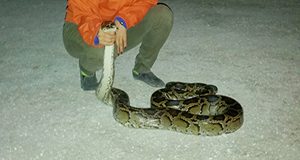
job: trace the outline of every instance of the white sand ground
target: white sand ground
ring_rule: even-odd
[[[60,0],[43,1],[39,0],[22,1],[12,0],[0,0],[0,99],[0,160],[32,160],[36,159],[51,160],[107,160],[184,160],[195,159],[210,160],[297,160],[300,156],[300,15],[300,0],[247,1],[243,0],[218,1],[200,0],[164,0],[173,8],[175,19],[174,28],[153,69],[159,75],[166,81],[202,82],[217,85],[220,93],[234,97],[244,106],[245,120],[243,127],[235,133],[214,137],[192,136],[169,131],[131,129],[120,126],[112,117],[112,108],[103,104],[97,100],[93,92],[82,92],[79,86],[78,66],[77,61],[69,56],[64,49],[61,34],[64,15],[65,2]],[[128,92],[133,106],[148,107],[150,95],[156,90],[132,79],[131,72],[137,50],[136,48],[117,59],[115,86]]]

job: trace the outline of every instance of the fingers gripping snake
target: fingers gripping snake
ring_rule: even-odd
[[[201,83],[194,83],[172,82],[167,83],[165,87],[154,92],[151,97],[151,108],[137,108],[130,105],[129,98],[126,92],[120,89],[112,87],[114,78],[114,61],[115,57],[114,52],[114,45],[105,47],[104,57],[103,74],[99,84],[96,90],[96,97],[105,103],[113,106],[113,115],[116,121],[127,127],[138,128],[148,128],[172,130],[175,131],[188,134],[213,136],[216,135],[231,133],[239,129],[243,123],[243,110],[241,105],[235,100],[229,97],[221,95],[216,95],[217,91],[217,86]],[[104,27],[107,31],[111,30],[115,31],[115,26],[111,24]]]

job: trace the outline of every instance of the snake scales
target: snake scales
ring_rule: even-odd
[[[104,102],[113,106],[113,115],[116,121],[125,126],[136,128],[150,128],[171,130],[188,134],[201,135],[206,135],[210,136],[224,134],[233,132],[239,129],[243,123],[243,110],[240,104],[235,100],[229,97],[221,95],[216,95],[217,91],[217,86],[200,83],[194,83],[172,82],[167,83],[165,87],[154,92],[151,97],[151,108],[137,108],[130,105],[129,98],[126,92],[120,89],[112,87],[114,76],[114,46],[105,46],[104,59],[103,74],[96,92],[97,98]],[[104,28],[108,31],[115,30],[114,25],[108,25]]]

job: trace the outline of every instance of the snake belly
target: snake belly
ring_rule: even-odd
[[[114,46],[105,46],[103,73],[99,85],[96,90],[96,95],[98,99],[105,103],[113,106],[113,115],[115,120],[126,127],[139,128],[148,128],[170,130],[188,134],[213,136],[216,135],[231,133],[239,129],[243,123],[243,110],[241,105],[234,99],[223,95],[217,95],[217,86],[200,83],[194,83],[172,82],[167,83],[165,87],[154,92],[151,97],[151,107],[147,108],[139,108],[131,106],[130,103],[129,97],[126,92],[120,89],[112,87],[114,79]],[[113,31],[116,29],[114,25],[109,24],[105,27],[107,31]]]

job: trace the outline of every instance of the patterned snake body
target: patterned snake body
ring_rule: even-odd
[[[167,83],[165,87],[154,92],[151,97],[151,108],[137,108],[130,105],[129,97],[126,92],[120,89],[112,87],[114,76],[114,52],[113,47],[105,51],[103,73],[103,75],[99,85],[96,91],[96,96],[102,101],[113,106],[113,115],[116,121],[127,127],[140,128],[166,129],[188,134],[213,136],[216,135],[231,133],[239,129],[243,123],[243,110],[240,104],[235,100],[229,97],[221,95],[216,95],[217,90],[217,86],[200,83],[193,83],[171,82]]]
[[[124,126],[136,128],[150,128],[171,130],[188,134],[213,136],[233,132],[240,128],[243,122],[243,111],[241,105],[233,99],[229,97],[219,95],[215,95],[216,87],[212,85],[210,85],[195,83],[169,82],[165,88],[158,90],[151,95],[151,108],[137,108],[130,106],[128,95],[122,90],[115,88],[112,89],[114,111],[113,114],[115,119]],[[193,89],[186,93],[182,87],[186,88],[190,87]],[[190,92],[196,92],[192,96]]]

